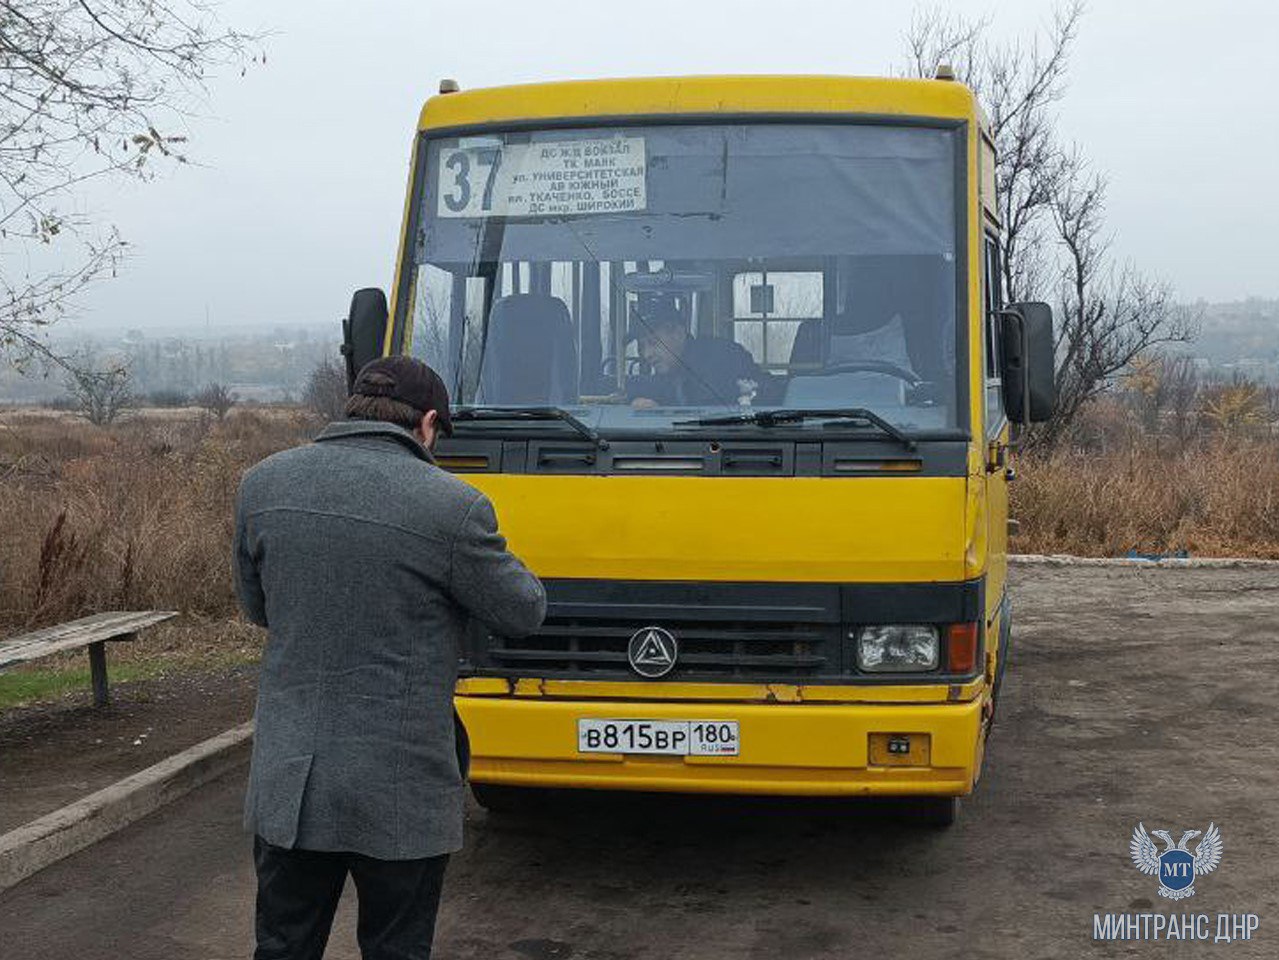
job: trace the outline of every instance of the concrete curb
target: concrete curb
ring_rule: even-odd
[[[1273,569],[1279,567],[1279,560],[1272,560],[1248,558],[1166,558],[1155,560],[1122,557],[1113,558],[1080,557],[1069,555],[1017,555],[1009,555],[1009,563],[1013,565],[1116,567],[1173,569]]]
[[[49,865],[79,851],[130,824],[205,783],[243,764],[248,758],[253,730],[252,720],[205,741],[84,798],[0,836],[0,892]]]

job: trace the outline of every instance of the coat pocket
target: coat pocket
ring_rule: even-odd
[[[312,753],[279,759],[255,757],[250,777],[246,826],[274,846],[292,849],[297,839],[300,815],[313,760]]]

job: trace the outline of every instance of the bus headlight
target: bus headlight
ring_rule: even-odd
[[[856,633],[856,652],[858,665],[861,670],[871,672],[908,672],[934,670],[939,664],[939,635],[936,627],[927,625],[894,624],[862,627]]]

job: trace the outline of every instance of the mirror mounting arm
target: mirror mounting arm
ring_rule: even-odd
[[[1031,408],[1031,398],[1030,377],[1026,368],[1026,360],[1029,348],[1025,317],[1018,309],[1002,309],[1000,315],[1009,319],[1015,328],[1018,341],[1016,355],[1021,363],[1022,371],[1020,379],[1021,392],[1021,417],[1013,424],[1015,428],[1010,434],[1010,442],[1014,445],[1019,445],[1025,430]]]

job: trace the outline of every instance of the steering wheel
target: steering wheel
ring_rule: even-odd
[[[823,367],[816,375],[822,376],[831,374],[855,372],[871,372],[889,375],[904,381],[913,387],[925,382],[919,375],[908,369],[888,361],[872,360],[863,360],[859,361],[847,361]]]
[[[646,367],[642,359],[637,357],[625,357],[623,369],[626,377],[642,376]],[[616,358],[611,356],[604,359],[600,367],[599,377],[610,381],[615,375],[617,368]]]

